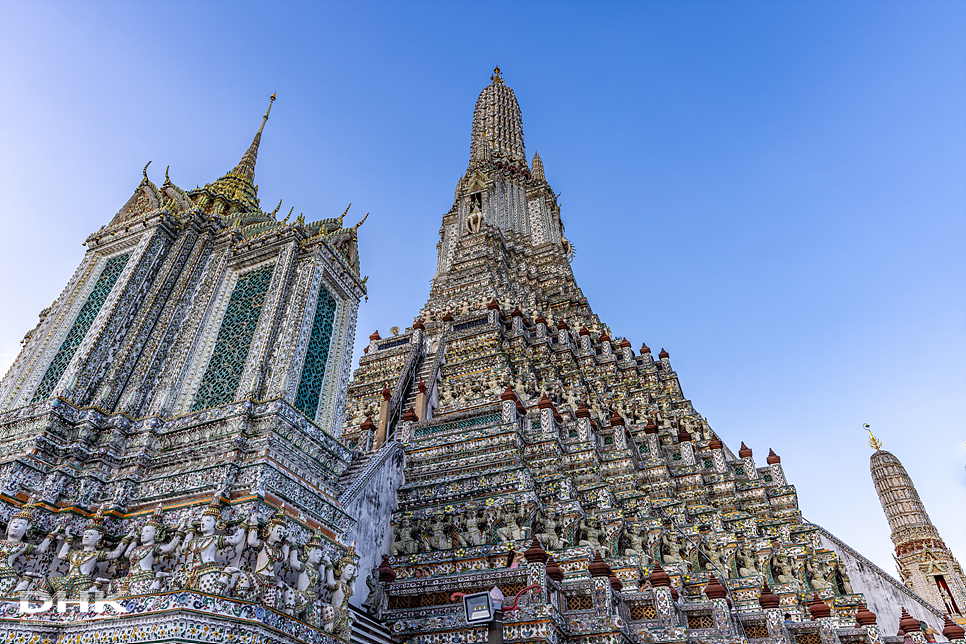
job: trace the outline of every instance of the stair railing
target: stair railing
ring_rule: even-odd
[[[409,354],[391,395],[389,407],[387,434],[387,442],[393,440],[396,426],[401,416],[406,411],[402,409],[406,394],[421,361],[425,354],[425,348],[426,342],[422,333],[413,336],[413,341]]]
[[[427,374],[430,380],[427,390],[427,406],[432,396],[434,387],[436,387],[437,375],[445,357],[445,352],[446,332],[444,329],[437,341],[437,348],[430,369]]]

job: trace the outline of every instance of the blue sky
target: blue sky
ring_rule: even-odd
[[[350,201],[352,222],[372,212],[361,232],[363,274],[369,275],[369,301],[360,307],[358,351],[370,332],[409,324],[429,294],[440,220],[467,165],[472,108],[495,63],[521,103],[528,155],[539,150],[576,252],[574,274],[595,310],[618,336],[668,350],[686,394],[733,450],[744,440],[762,463],[770,446],[781,456],[806,518],[827,527],[894,575],[888,529],[869,478],[866,421],[907,467],[944,538],[963,563],[966,558],[966,298],[966,2],[321,3],[179,2],[3,2],[0,6],[0,371],[6,370],[40,310],[54,301],[83,255],[82,240],[110,219],[131,194],[147,161],[156,184],[169,163],[171,180],[187,189],[213,180],[235,165],[252,138],[271,92],[279,92],[261,147],[256,175],[264,208],[293,207],[309,220],[339,215]]]

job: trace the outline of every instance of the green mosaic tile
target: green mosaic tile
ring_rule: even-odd
[[[62,376],[83,339],[92,326],[93,322],[114,286],[131,254],[126,254],[114,257],[107,261],[93,289],[78,314],[66,337],[48,368],[35,392],[31,402],[37,402],[48,397]]]
[[[192,411],[214,407],[232,402],[238,387],[273,272],[275,266],[266,266],[241,275],[238,279],[222,319],[212,356],[195,399]]]
[[[337,302],[321,287],[312,329],[294,406],[311,420],[315,419],[321,390],[325,374],[325,368],[328,357]]]

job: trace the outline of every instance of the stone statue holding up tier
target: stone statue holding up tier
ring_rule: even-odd
[[[141,529],[139,546],[136,541],[132,541],[125,550],[122,556],[130,561],[130,569],[126,576],[112,583],[114,587],[112,595],[123,597],[138,595],[160,590],[161,579],[169,574],[154,571],[154,566],[158,557],[167,555],[174,552],[185,533],[187,518],[179,527],[172,539],[166,544],[156,544],[157,535],[165,528],[163,520],[162,507],[159,503],[155,512]]]
[[[806,577],[812,589],[817,590],[823,590],[829,587],[829,582],[827,578],[830,572],[827,566],[823,562],[812,559],[806,559],[805,564],[805,571]]]
[[[705,559],[704,569],[709,572],[715,572],[719,574],[723,574],[727,572],[727,566],[724,560],[724,548],[721,546],[709,541],[704,541],[699,546],[699,551]]]
[[[603,551],[604,547],[600,540],[601,531],[600,526],[600,522],[595,518],[590,518],[589,523],[586,518],[580,523],[581,537],[578,541],[578,546],[588,546],[594,551]]]
[[[409,519],[402,519],[399,525],[396,529],[396,538],[392,547],[393,556],[415,554],[417,549],[417,544],[413,536],[413,531]]]
[[[289,565],[298,575],[295,588],[290,590],[288,603],[290,614],[299,619],[313,626],[319,627],[320,618],[319,611],[316,605],[323,580],[320,568],[324,555],[321,528],[318,528],[304,547],[304,555],[300,556],[298,548],[291,549]]]
[[[485,541],[483,534],[479,526],[481,518],[475,505],[471,504],[466,507],[465,530],[468,545],[477,546],[482,545]]]
[[[99,562],[112,561],[120,557],[134,537],[135,533],[133,529],[125,536],[113,551],[96,549],[105,532],[103,508],[100,508],[84,531],[82,537],[82,549],[71,549],[73,538],[68,527],[64,531],[64,541],[57,554],[60,559],[66,560],[69,566],[68,572],[62,577],[46,577],[41,589],[51,595],[62,593],[68,598],[78,598],[82,592],[90,592],[96,590],[99,583],[92,577]]]
[[[190,527],[179,552],[188,553],[185,563],[175,576],[176,583],[183,588],[211,594],[224,594],[231,575],[241,572],[238,568],[224,568],[217,562],[217,550],[230,547],[235,548],[242,544],[245,538],[245,529],[240,525],[232,536],[215,535],[215,531],[221,516],[221,508],[219,500],[215,498],[202,513],[198,528]]]
[[[779,584],[791,584],[798,581],[790,558],[787,555],[779,554],[772,557],[771,564],[773,578]]]
[[[501,542],[516,541],[527,538],[529,529],[520,525],[525,518],[525,509],[522,503],[519,507],[520,509],[518,513],[516,502],[509,501],[506,505],[505,511],[502,516],[503,526],[497,529],[497,533],[501,540]]]
[[[840,563],[836,563],[833,568],[831,574],[831,580],[834,581],[834,585],[839,594],[848,595],[853,594],[853,590],[847,573],[844,566]]]
[[[684,561],[683,556],[683,547],[678,537],[669,531],[665,531],[661,537],[663,563],[680,563]]]
[[[353,543],[343,557],[333,566],[329,559],[325,557],[325,585],[333,591],[330,604],[324,607],[324,630],[348,642],[351,628],[350,619],[350,612],[348,607],[349,599],[353,593],[353,586],[358,568],[355,559],[355,544]]]
[[[237,592],[242,599],[257,602],[272,608],[281,608],[285,591],[284,582],[277,576],[278,568],[289,560],[289,545],[286,541],[287,531],[285,520],[284,504],[282,503],[264,530],[268,533],[263,541],[258,538],[258,521],[254,514],[250,516],[247,543],[249,547],[258,551],[253,572],[242,572],[236,587]]]
[[[623,551],[623,556],[639,556],[645,559],[644,563],[649,563],[650,558],[647,554],[645,543],[645,528],[642,526],[636,529],[632,524],[624,528],[622,543],[624,544]]]
[[[420,552],[431,552],[435,549],[433,541],[432,528],[432,519],[426,518],[419,521],[419,528],[418,533]]]
[[[557,550],[566,547],[567,539],[562,538],[559,532],[561,524],[561,517],[559,511],[546,518],[543,524],[543,529],[540,533],[536,535],[538,540],[545,549],[550,550]]]
[[[757,558],[755,554],[746,543],[736,552],[736,558],[738,565],[739,577],[747,577],[760,573],[757,563]]]
[[[431,533],[429,541],[433,550],[447,550],[451,549],[451,542],[448,532],[449,524],[441,511],[434,518],[431,525]]]
[[[0,544],[0,597],[8,597],[14,592],[26,589],[30,582],[30,577],[22,577],[15,567],[15,562],[19,557],[34,554],[42,554],[47,551],[53,539],[58,534],[57,530],[47,535],[39,545],[28,544],[23,541],[26,534],[34,520],[35,497],[31,497],[18,513],[9,520],[6,530],[6,537]]]
[[[464,548],[470,545],[466,538],[466,530],[463,516],[459,514],[453,515],[447,513],[445,523],[446,531],[449,536],[451,544],[455,541],[455,546],[451,545],[450,547]]]

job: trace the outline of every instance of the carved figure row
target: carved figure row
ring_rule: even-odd
[[[165,526],[161,505],[138,532],[133,527],[111,551],[99,547],[106,531],[103,513],[100,509],[83,531],[78,548],[70,528],[57,527],[36,545],[23,541],[34,520],[35,502],[32,498],[7,524],[6,537],[0,544],[0,597],[13,597],[20,591],[34,589],[75,599],[81,593],[101,590],[106,584],[108,597],[123,598],[177,588],[253,601],[296,617],[346,640],[351,629],[348,605],[357,573],[354,545],[335,563],[329,560],[320,529],[303,545],[289,543],[284,507],[279,509],[263,528],[254,514],[227,534],[217,534],[228,526],[221,521],[221,504],[216,498],[204,509],[195,523],[186,518],[176,527]],[[43,555],[56,540],[55,558],[47,573],[18,569],[16,564],[21,557]],[[105,578],[103,562],[127,561],[127,574]],[[60,560],[67,564],[66,573],[56,574]],[[243,554],[248,547],[252,564],[245,566]],[[172,562],[166,571],[162,561]]]
[[[434,517],[417,520],[402,518],[394,528],[395,539],[391,551],[395,556],[481,545],[495,541],[503,543],[530,538],[531,528],[525,524],[530,521],[530,512],[526,505],[509,502],[502,508],[479,509],[471,503],[462,516],[439,512]]]
[[[656,533],[641,525],[626,524],[616,533],[606,529],[594,515],[582,518],[574,531],[575,546],[588,547],[609,559],[612,555],[611,545],[616,534],[617,555],[638,558],[645,566],[658,559],[665,564],[678,564],[691,572],[712,572],[732,579],[767,574],[775,585],[798,583],[811,590],[830,589],[839,594],[853,594],[850,581],[842,563],[815,556],[807,557],[800,563],[793,557],[780,553],[769,555],[760,553],[744,540],[732,547],[712,539],[698,537],[693,541],[678,530],[666,529]],[[419,520],[403,518],[395,528],[395,541],[391,550],[396,556],[496,543],[514,542],[531,538],[531,531],[542,547],[549,551],[570,547],[570,540],[565,537],[564,519],[559,511],[533,521],[533,528],[527,525],[531,515],[527,505],[509,502],[502,508],[479,509],[470,503],[463,515],[439,512],[433,517]]]

